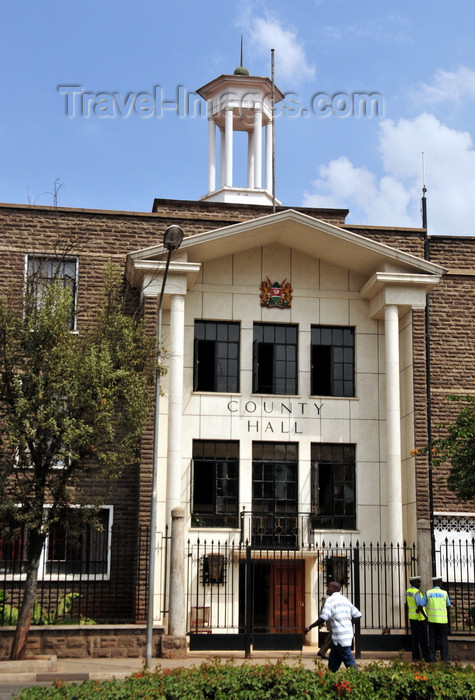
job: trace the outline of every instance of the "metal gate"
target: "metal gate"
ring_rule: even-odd
[[[198,543],[188,548],[188,590],[190,650],[243,650],[248,656],[250,649],[275,650],[300,650],[303,644],[305,569],[302,553],[294,550],[254,549],[248,544],[236,546]]]

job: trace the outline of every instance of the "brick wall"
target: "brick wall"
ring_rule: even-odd
[[[449,423],[454,421],[458,412],[458,405],[447,400],[447,395],[459,393],[475,393],[475,354],[474,331],[475,307],[475,237],[431,237],[429,241],[429,259],[447,268],[448,272],[440,284],[431,292],[429,305],[430,319],[432,422],[433,438],[441,434],[437,426],[441,423]],[[447,489],[444,483],[450,469],[450,464],[434,467],[434,511],[443,511],[467,512],[473,510],[473,504],[458,501],[453,492]]]

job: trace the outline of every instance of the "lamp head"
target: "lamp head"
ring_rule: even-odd
[[[169,251],[177,250],[180,246],[184,237],[184,233],[181,227],[177,225],[170,225],[166,230],[164,234],[163,240],[163,244],[165,248]]]

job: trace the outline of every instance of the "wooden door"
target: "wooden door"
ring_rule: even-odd
[[[270,566],[270,633],[290,634],[301,633],[304,627],[304,567],[305,563],[302,559],[292,561],[272,562]]]

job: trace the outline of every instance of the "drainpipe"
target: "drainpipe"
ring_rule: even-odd
[[[428,444],[432,443],[432,410],[431,379],[431,353],[430,330],[430,295],[426,294],[425,322],[425,339],[426,361],[426,412]],[[431,550],[432,575],[436,575],[435,556],[434,508],[433,489],[433,463],[431,450],[428,451],[428,469],[429,503],[430,530]],[[426,200],[425,195],[426,189],[424,185],[423,191],[424,193],[422,200],[423,226],[425,230],[424,239],[424,259],[430,261],[429,242],[427,232],[427,225]]]

